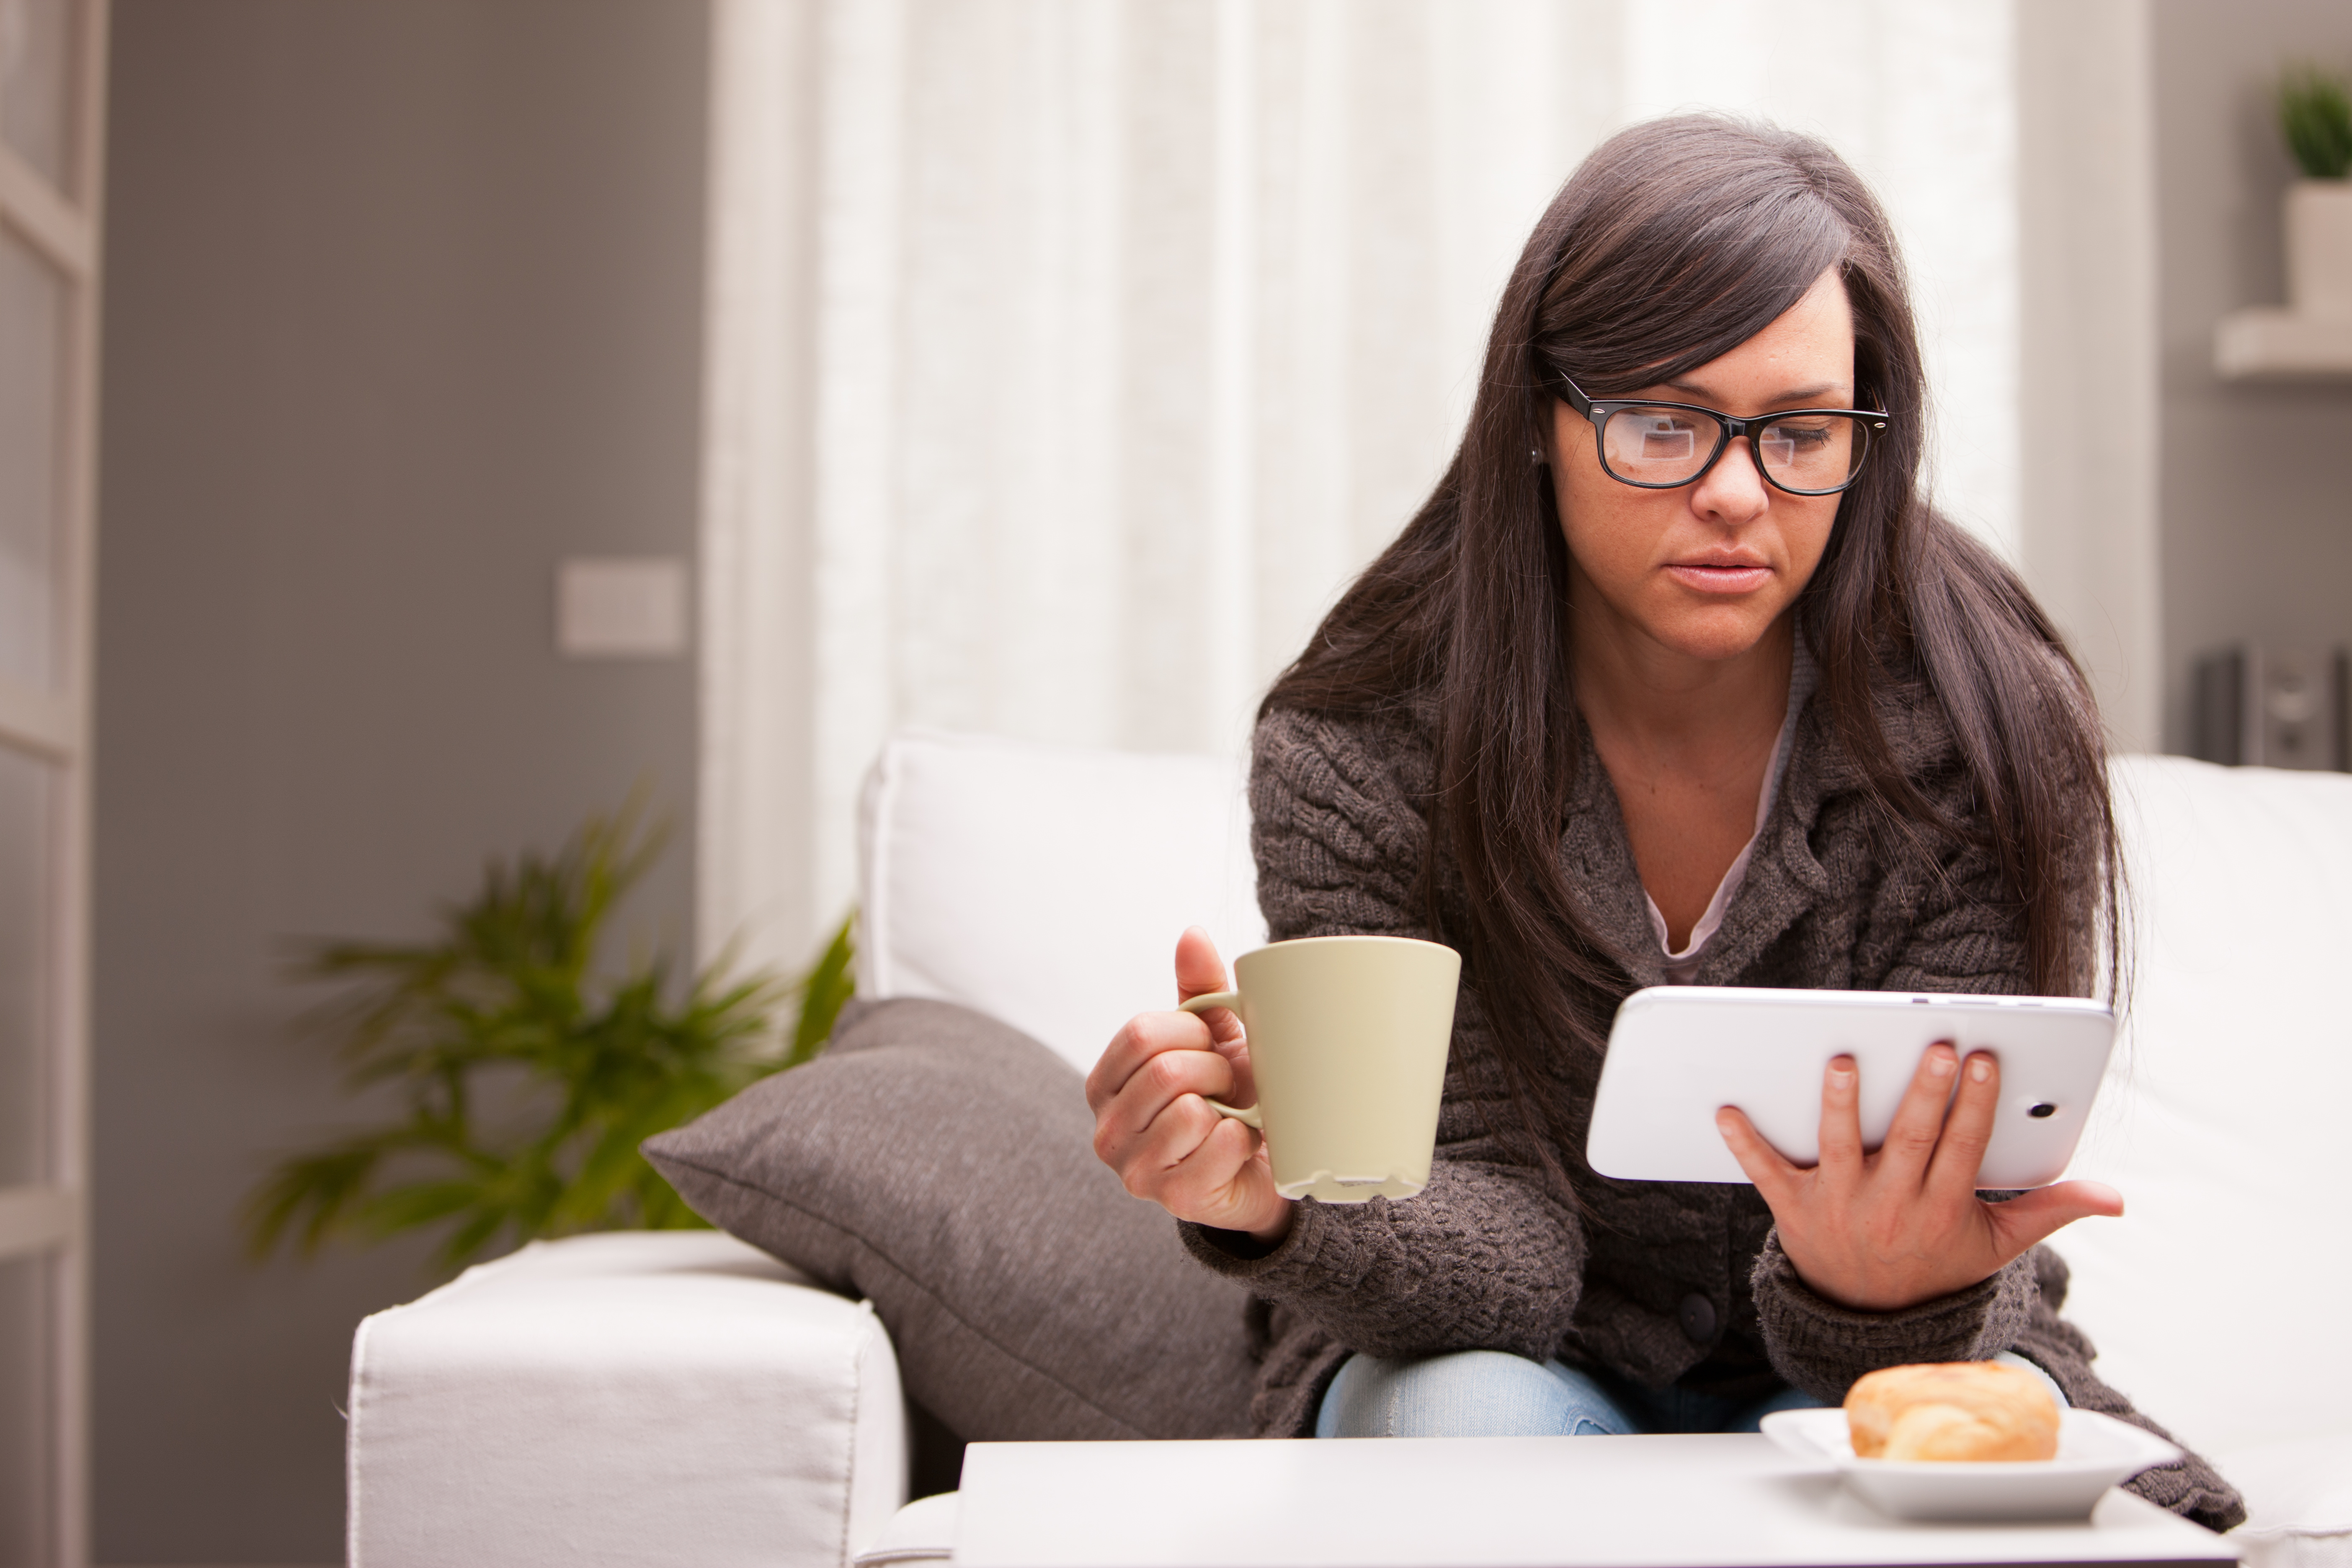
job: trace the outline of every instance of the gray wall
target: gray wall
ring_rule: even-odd
[[[420,936],[436,902],[470,891],[486,855],[556,843],[582,817],[649,782],[679,835],[633,915],[646,936],[688,937],[695,688],[691,662],[565,663],[551,653],[551,572],[565,553],[691,552],[696,489],[706,13],[684,0],[117,0],[113,62],[96,782],[96,1547],[100,1563],[329,1563],[341,1556],[341,1396],[355,1321],[429,1284],[416,1246],[254,1267],[239,1256],[236,1207],[268,1159],[351,1119],[329,1062],[289,1028],[304,998],[281,979],[289,939],[321,934]]]
[[[2232,308],[2284,302],[2278,204],[2294,171],[2276,132],[2268,96],[2284,60],[2305,55],[2352,70],[2352,7],[2340,0],[2158,0],[2154,7],[2162,388],[2160,493],[2168,750],[2189,749],[2189,668],[2197,653],[2228,642],[2352,644],[2352,383],[2288,387],[2222,384],[2211,370],[2213,324]]]

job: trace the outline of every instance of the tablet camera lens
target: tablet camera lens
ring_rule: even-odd
[[[2057,1109],[2056,1105],[2047,1102],[2037,1102],[2029,1108],[2027,1114],[2033,1119],[2045,1119],[2054,1114]]]

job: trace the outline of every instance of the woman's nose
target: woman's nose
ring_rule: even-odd
[[[1737,437],[1696,484],[1691,500],[1694,510],[1701,515],[1736,525],[1758,516],[1769,502],[1769,488],[1759,469],[1751,440],[1746,437]]]

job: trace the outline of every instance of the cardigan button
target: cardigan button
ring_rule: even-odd
[[[1711,1342],[1715,1334],[1717,1321],[1716,1310],[1710,1300],[1703,1294],[1692,1293],[1684,1298],[1678,1306],[1677,1318],[1680,1328],[1687,1339],[1697,1344],[1706,1344]]]

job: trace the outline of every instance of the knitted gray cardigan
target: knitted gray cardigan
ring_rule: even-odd
[[[1981,1359],[2012,1349],[2049,1372],[2074,1404],[2158,1429],[2092,1373],[2093,1346],[2060,1316],[2068,1274],[2057,1254],[2040,1247],[1974,1288],[1892,1313],[1850,1311],[1810,1291],[1778,1246],[1769,1209],[1750,1186],[1624,1183],[1595,1176],[1581,1158],[1598,1060],[1556,1062],[1572,1110],[1562,1159],[1576,1194],[1570,1202],[1547,1184],[1522,1138],[1470,974],[1459,995],[1431,1185],[1412,1201],[1298,1205],[1287,1238],[1268,1251],[1237,1234],[1181,1226],[1187,1247],[1211,1268],[1247,1284],[1259,1368],[1251,1413],[1258,1435],[1306,1436],[1328,1384],[1349,1352],[1395,1357],[1482,1347],[1594,1367],[1651,1389],[1680,1381],[1728,1394],[1762,1394],[1784,1382],[1834,1404],[1862,1373],[1903,1363]],[[2020,918],[1987,852],[1949,848],[1939,862],[1896,855],[1873,826],[1860,773],[1815,701],[1802,712],[1784,781],[1723,924],[1704,950],[1697,984],[2017,994],[2029,988]],[[1349,719],[1276,710],[1257,726],[1251,788],[1259,899],[1275,941],[1352,931],[1431,937],[1420,888],[1430,830],[1421,808],[1433,780],[1433,713]],[[1612,949],[1626,989],[1662,983],[1661,960],[1612,789],[1587,738],[1569,805],[1559,853],[1590,928]],[[1916,687],[1891,694],[1881,712],[1898,763],[1931,801],[1958,819],[1970,815],[1969,777],[1931,696]],[[2245,1517],[2237,1493],[2195,1457],[2133,1481],[2141,1496],[2219,1530]],[[1440,879],[1447,923],[1461,929],[1460,892]]]

